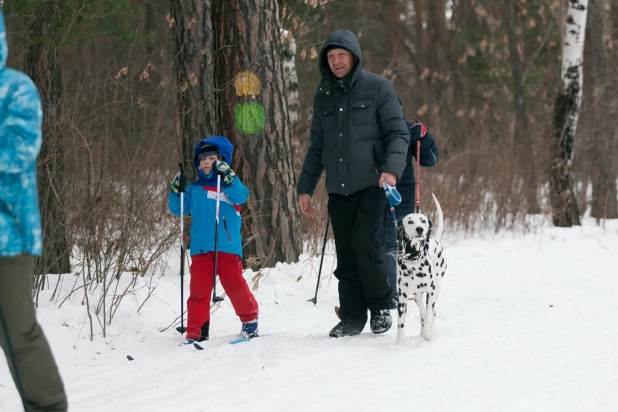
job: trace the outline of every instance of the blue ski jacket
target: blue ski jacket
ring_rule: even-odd
[[[184,193],[183,213],[192,215],[192,224],[190,230],[191,239],[189,248],[191,256],[209,252],[215,250],[216,206],[217,192],[217,174],[213,170],[207,175],[199,169],[198,151],[204,145],[212,145],[216,146],[224,161],[229,165],[231,164],[234,147],[226,137],[216,136],[203,139],[194,147],[194,166],[198,172],[198,179],[188,185]],[[218,239],[218,251],[242,256],[241,229],[242,219],[240,213],[241,205],[245,203],[249,195],[249,192],[237,176],[230,185],[221,185]],[[171,213],[180,217],[180,193],[175,193],[170,189],[168,199],[168,206]]]
[[[3,15],[0,8],[0,256],[13,256],[25,253],[39,256],[42,251],[42,237],[37,187],[36,163],[42,141],[42,112],[40,98],[36,87],[28,76],[22,73],[5,67],[8,53],[8,48]]]

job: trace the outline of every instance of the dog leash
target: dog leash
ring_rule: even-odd
[[[395,226],[397,225],[397,220],[395,212],[395,206],[399,205],[402,199],[400,194],[397,190],[395,186],[390,186],[386,180],[383,183],[383,189],[388,200],[390,207],[390,211],[392,215]]]

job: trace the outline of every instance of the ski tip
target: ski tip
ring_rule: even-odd
[[[194,348],[198,350],[204,350],[204,348],[200,345],[197,343],[193,343]]]
[[[127,359],[130,361],[132,361],[135,359],[129,355],[127,355]]]
[[[228,343],[232,345],[239,344],[239,343],[248,342],[257,338],[262,337],[270,336],[274,334],[275,333],[264,333],[266,334],[261,334],[251,337],[240,338],[229,342]]]

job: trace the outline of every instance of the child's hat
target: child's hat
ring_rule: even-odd
[[[218,147],[213,145],[203,145],[199,150],[197,156],[198,160],[200,160],[204,157],[211,156],[209,155],[219,154]]]

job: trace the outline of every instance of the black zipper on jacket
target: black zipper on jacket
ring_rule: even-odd
[[[374,144],[373,143],[371,148],[372,150],[372,156],[374,164],[375,169],[375,173],[378,174],[379,164],[378,166],[377,157],[376,149]]]
[[[228,241],[231,243],[232,241],[231,236],[228,230],[226,217],[225,216],[221,217],[223,218],[224,228],[226,232],[228,237]]]

